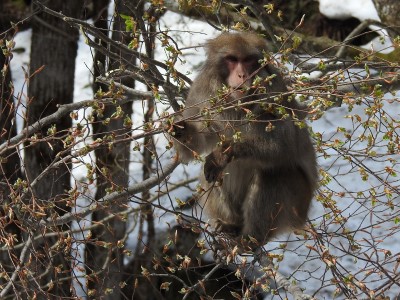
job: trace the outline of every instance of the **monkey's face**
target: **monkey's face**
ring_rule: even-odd
[[[254,92],[253,82],[256,75],[260,77],[267,77],[268,75],[264,67],[260,63],[264,57],[263,52],[267,50],[265,42],[260,38],[253,34],[231,34],[225,33],[214,39],[209,41],[207,45],[207,52],[208,56],[206,69],[208,75],[217,74],[221,87],[225,86],[229,88],[229,97],[235,99],[246,97]]]
[[[243,57],[230,54],[224,57],[225,66],[228,72],[228,76],[226,80],[226,83],[230,88],[235,89],[246,88],[250,88],[251,84],[252,78],[255,74],[254,74],[260,66],[258,62],[259,58],[255,55],[251,55]]]
[[[241,55],[237,53],[228,53],[222,57],[222,61],[221,66],[224,70],[223,74],[224,74],[223,82],[229,89],[230,97],[235,98],[233,99],[241,98],[247,95],[249,90],[252,86],[252,82],[255,76],[260,69],[260,63],[259,65],[260,56],[256,54]]]

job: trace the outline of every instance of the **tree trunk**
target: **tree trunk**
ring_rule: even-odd
[[[127,200],[121,200],[120,205],[114,205],[107,210],[97,211],[92,214],[92,222],[102,222],[101,226],[92,231],[92,239],[98,243],[86,243],[86,271],[90,278],[88,282],[89,293],[97,298],[114,300],[125,299],[121,291],[123,278],[124,248],[126,229],[126,221],[116,217],[106,222],[101,220],[126,208]],[[106,189],[113,188],[123,188],[128,186],[130,155],[130,142],[115,145],[111,148],[103,148],[95,150],[96,157],[97,187],[96,200],[106,195]],[[114,141],[131,137],[130,128],[124,128],[124,118],[132,115],[132,103],[121,105],[123,117],[117,118],[110,118],[112,114],[116,112],[117,105],[109,105],[105,107],[102,117],[97,116],[93,125],[94,139],[103,138],[111,132],[117,132],[119,136],[113,136]],[[125,5],[135,6],[131,1],[128,5],[123,1],[115,1],[115,18],[113,26],[113,40],[127,44],[129,38],[125,31],[125,24],[120,14],[128,15],[132,14]],[[107,10],[95,23],[96,26],[107,30]],[[99,61],[106,65],[105,56],[96,51],[95,62]],[[108,88],[103,85],[94,84],[93,88],[96,93],[100,87],[104,91]],[[123,83],[134,88],[133,79]],[[109,1],[100,1],[97,5],[101,8]],[[99,247],[99,242],[108,243],[109,247]],[[99,75],[99,71],[95,65],[95,77]],[[108,124],[102,122],[107,118],[111,119]],[[111,60],[110,66],[114,65]]]
[[[2,228],[1,238],[10,239],[13,235],[19,242],[21,239],[21,231],[13,219],[9,217],[9,213],[8,206],[10,202],[10,193],[12,186],[21,175],[21,167],[19,157],[16,149],[10,149],[0,154],[0,201],[1,205],[0,214],[0,228]],[[16,110],[13,98],[13,87],[11,77],[11,73],[10,64],[12,55],[9,48],[5,45],[0,52],[0,67],[3,72],[0,72],[0,144],[5,143],[16,134]],[[12,258],[19,256],[19,252],[9,247],[8,251],[0,251],[1,271],[10,274],[14,269]],[[5,32],[8,28],[9,24],[0,19],[0,32]],[[7,284],[7,278],[5,275],[1,277],[0,284]],[[0,12],[3,8],[3,4],[0,2]]]
[[[374,3],[382,22],[388,26],[394,27],[394,30],[398,32],[397,35],[400,35],[400,31],[398,28],[400,25],[400,17],[399,19],[400,11],[400,2],[397,0],[373,0]],[[393,37],[395,37],[394,33],[390,31],[389,30],[389,34]]]
[[[157,286],[157,278],[143,278],[142,273],[142,268],[148,269],[152,269],[152,255],[156,247],[156,231],[154,221],[153,207],[150,201],[151,192],[147,190],[142,193],[142,202],[139,221],[139,234],[140,239],[137,244],[133,259],[134,262],[125,267],[125,273],[134,276],[128,276],[127,281],[127,285],[134,285],[134,282],[137,282],[134,293],[137,299],[162,299],[161,295],[158,291],[154,290],[154,286]],[[145,136],[143,143],[143,163],[142,168],[143,172],[142,176],[143,180],[149,179],[154,170],[154,161],[153,156],[156,150],[153,136]],[[154,98],[147,99],[147,110],[144,116],[144,123],[147,124],[152,124],[155,108],[155,103]],[[146,53],[148,57],[154,58],[154,50],[151,46],[155,44],[155,35],[149,35],[147,41],[145,41]],[[147,32],[157,32],[156,22],[149,23]],[[148,126],[152,129],[152,125]]]
[[[78,31],[59,19],[46,14],[37,14],[32,21],[32,39],[30,63],[30,73],[32,74],[43,67],[41,71],[30,78],[28,89],[29,104],[27,102],[26,126],[56,111],[58,105],[73,102],[75,62],[77,51]],[[56,245],[59,241],[55,239],[46,239],[43,243],[39,244],[31,254],[35,261],[32,271],[36,280],[31,280],[32,288],[43,299],[48,299],[49,284],[54,285],[50,292],[58,296],[71,296],[71,270],[68,251],[60,251],[61,244]],[[70,164],[68,163],[58,168],[52,169],[33,187],[31,201],[35,201],[36,209],[43,209],[48,214],[56,216],[69,212],[64,200],[70,188]],[[27,179],[31,182],[56,159],[56,155],[65,150],[62,143],[58,138],[65,134],[72,124],[71,118],[63,118],[55,124],[57,133],[54,138],[50,137],[44,142],[34,142],[25,145],[25,166]],[[83,5],[81,1],[54,0],[49,2],[43,1],[51,10],[62,11],[65,15],[77,18],[81,14]],[[48,136],[47,127],[38,132],[37,138],[44,138]],[[66,151],[61,155],[67,155]]]

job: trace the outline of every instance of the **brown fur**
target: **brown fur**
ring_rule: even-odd
[[[207,43],[207,59],[202,70],[191,87],[181,119],[178,123],[174,145],[182,162],[189,162],[198,154],[205,154],[204,173],[199,177],[205,192],[200,201],[218,229],[238,237],[249,235],[264,243],[278,233],[285,230],[302,227],[307,217],[307,212],[317,184],[316,156],[307,129],[296,126],[292,118],[284,118],[274,109],[280,105],[285,106],[288,114],[302,120],[306,114],[306,108],[294,101],[289,101],[285,93],[287,89],[278,69],[269,64],[261,68],[257,60],[263,59],[263,52],[267,47],[263,39],[253,34],[246,33],[232,34],[225,33]],[[275,75],[270,83],[263,84],[262,88],[267,89],[261,94],[257,94],[258,89],[250,86],[252,79],[246,79],[243,85],[249,89],[245,92],[239,92],[232,86],[230,95],[216,97],[223,86],[227,84],[229,76],[233,76],[226,66],[226,56],[233,57],[240,63],[257,54],[256,66],[245,65],[253,75],[253,69],[258,70],[257,76],[264,78]],[[238,99],[243,103],[241,107],[226,108],[238,104]],[[240,139],[236,140],[233,135],[240,131]],[[246,118],[249,111],[253,114],[253,118]],[[275,129],[265,130],[270,123]],[[260,99],[260,103],[247,103]]]

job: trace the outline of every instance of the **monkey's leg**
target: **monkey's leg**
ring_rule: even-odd
[[[204,195],[201,195],[200,202],[204,207],[205,212],[212,221],[214,229],[219,233],[225,233],[232,236],[238,236],[242,230],[243,220],[241,208],[242,204],[242,200],[246,194],[246,190],[245,185],[237,182],[237,167],[235,167],[235,163],[233,163],[224,170],[225,175],[222,181],[222,186],[215,183],[208,183],[202,173],[200,179],[201,185],[205,191]]]
[[[310,202],[312,198],[312,189],[306,177],[300,168],[286,167],[288,168],[277,168],[270,170],[260,170],[255,177],[243,206],[244,212],[244,218],[243,235],[249,235],[257,239],[259,242],[264,243],[274,236],[289,229],[299,228],[305,223]]]

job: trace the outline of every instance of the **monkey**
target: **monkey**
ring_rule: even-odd
[[[306,221],[310,204],[317,186],[317,165],[315,152],[308,129],[297,125],[296,121],[301,123],[308,113],[305,106],[288,97],[288,90],[280,71],[264,55],[268,49],[266,41],[254,33],[224,33],[206,43],[207,58],[200,72],[191,85],[184,110],[173,126],[173,143],[181,162],[185,163],[205,155],[202,173],[199,177],[204,193],[199,200],[215,229],[236,238],[251,237],[264,244],[278,234],[290,230],[302,228]]]

